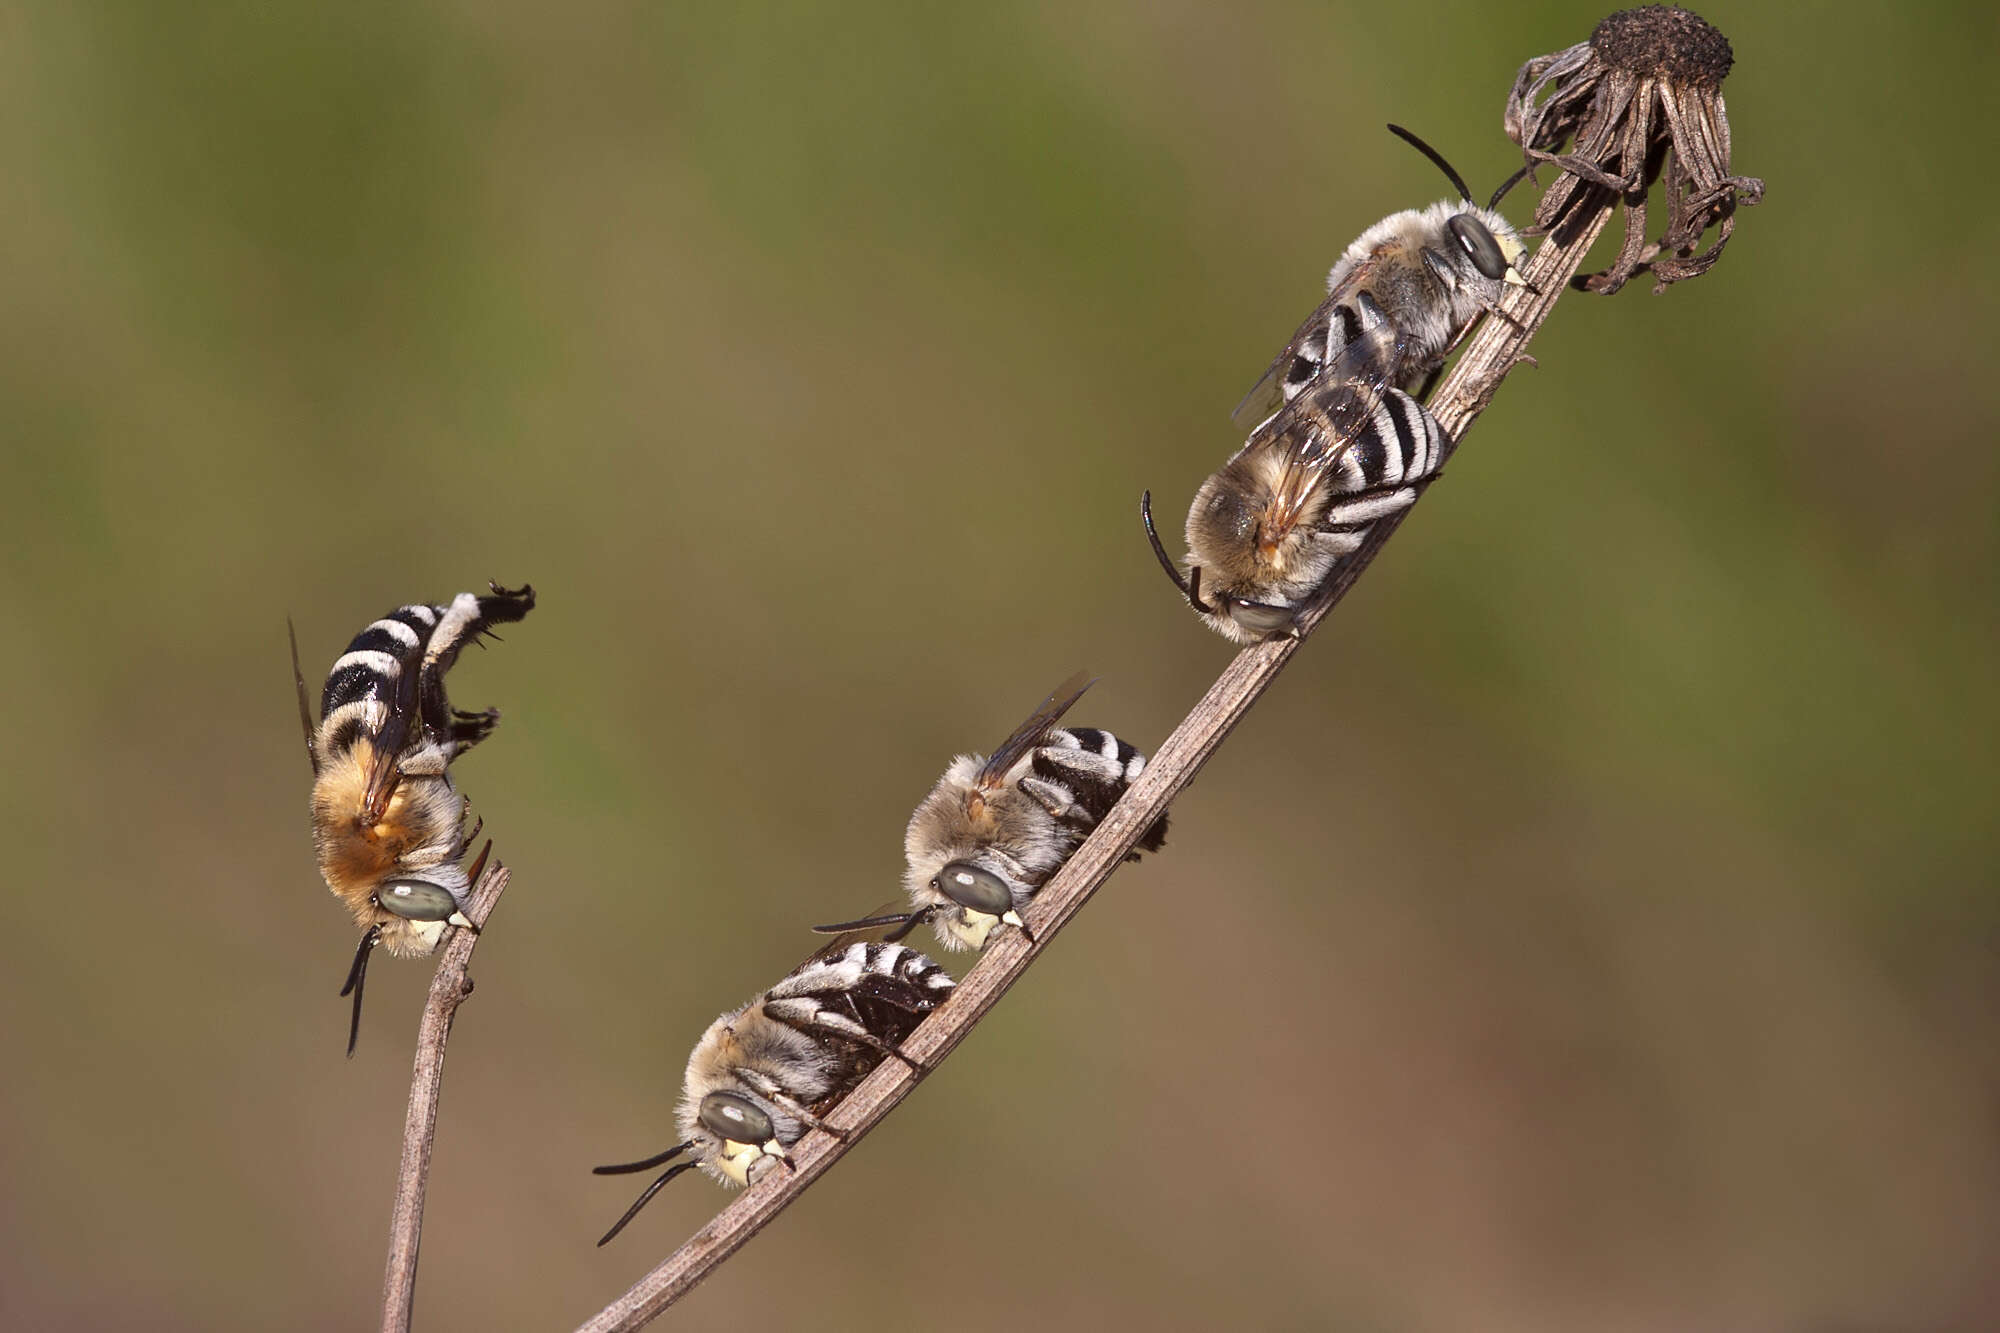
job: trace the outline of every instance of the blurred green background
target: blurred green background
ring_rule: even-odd
[[[979,5],[9,5],[0,52],[5,778],[16,852],[6,888],[0,1322],[17,1329],[358,1329],[374,1321],[412,1039],[429,965],[379,961],[358,1057],[341,1059],[351,927],[314,872],[283,627],[293,614],[312,676],[374,615],[494,580],[534,582],[541,608],[453,677],[456,702],[505,711],[500,735],[456,770],[515,872],[451,1047],[417,1306],[422,1329],[568,1329],[725,1203],[704,1180],[678,1182],[611,1248],[591,1245],[634,1192],[587,1169],[665,1147],[684,1054],[712,1015],[769,985],[813,945],[803,928],[891,896],[906,815],[953,753],[988,747],[1073,668],[1104,676],[1075,717],[1153,747],[1230,658],[1159,577],[1134,512],[1142,486],[1172,515],[1236,443],[1227,416],[1361,227],[1444,186],[1381,122],[1414,126],[1483,187],[1518,161],[1498,124],[1516,65],[1586,37],[1600,7],[995,3]],[[1713,275],[1665,294],[1567,299],[1442,485],[1178,806],[1169,849],[1119,877],[962,1051],[844,1165],[669,1318],[681,1328],[786,1328],[1958,1329],[2000,1322],[1994,865],[1995,181],[1956,126],[1990,119],[1993,18],[1973,5],[1903,14],[1856,6],[1705,11],[1735,42],[1736,167],[1771,184]]]

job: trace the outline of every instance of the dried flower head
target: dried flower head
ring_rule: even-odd
[[[1543,195],[1535,215],[1536,229],[1554,234],[1620,199],[1624,210],[1624,240],[1614,264],[1605,272],[1575,280],[1578,288],[1608,294],[1616,291],[1634,274],[1651,269],[1657,291],[1713,267],[1733,229],[1736,209],[1762,200],[1763,181],[1730,174],[1730,132],[1720,87],[1734,60],[1723,34],[1691,12],[1668,5],[1651,5],[1614,13],[1599,24],[1588,42],[1530,61],[1519,70],[1506,110],[1505,130],[1523,150],[1530,169],[1546,161],[1565,172]],[[1666,229],[1657,242],[1647,243],[1646,194],[1664,173],[1670,211]],[[1695,251],[1708,228],[1718,228],[1710,249]]]

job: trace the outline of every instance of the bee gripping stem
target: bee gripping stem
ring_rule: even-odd
[[[1361,548],[1344,560],[1318,600],[1299,617],[1297,634],[1245,648],[1153,756],[1114,808],[1030,904],[1032,942],[1022,930],[999,935],[946,1001],[901,1044],[910,1059],[932,1069],[955,1048],[1112,873],[1275,679],[1324,616],[1342,598],[1410,510],[1376,521]],[[768,1173],[598,1315],[581,1325],[578,1333],[622,1333],[643,1327],[701,1281],[807,1190],[834,1162],[907,1096],[919,1080],[912,1067],[886,1060],[832,1111],[847,1138],[814,1131],[793,1148],[794,1173]],[[1485,320],[1432,398],[1432,411],[1447,433],[1447,458],[1513,367],[1609,220],[1616,195],[1600,187],[1601,207],[1547,242],[1521,268],[1532,286],[1510,289],[1504,318]]]
[[[385,1333],[407,1333],[410,1327],[427,1179],[432,1152],[446,1046],[456,1009],[473,991],[467,968],[481,935],[476,928],[453,931],[445,942],[420,1023],[392,1217],[381,1326]],[[482,870],[469,895],[465,914],[482,927],[488,920],[511,875],[498,861],[485,864],[482,852]]]

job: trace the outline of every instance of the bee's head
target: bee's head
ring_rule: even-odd
[[[689,1135],[694,1160],[718,1178],[739,1186],[751,1183],[778,1164],[792,1165],[784,1144],[779,1141],[780,1121],[791,1122],[762,1098],[744,1091],[711,1091],[697,1102]]]
[[[455,865],[446,865],[387,879],[377,889],[373,899],[380,912],[381,943],[395,956],[424,956],[435,950],[448,925],[475,929],[461,908],[470,885],[465,870]]]
[[[925,883],[931,900],[939,906],[932,919],[939,939],[949,948],[983,949],[993,931],[1004,924],[1026,931],[1017,906],[1032,895],[1032,889],[989,856],[977,854],[942,864]]]

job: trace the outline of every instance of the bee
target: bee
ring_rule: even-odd
[[[1393,214],[1368,228],[1346,250],[1328,274],[1328,296],[1303,323],[1232,416],[1247,431],[1324,376],[1368,323],[1386,321],[1399,332],[1395,364],[1380,368],[1381,383],[1426,397],[1446,358],[1483,311],[1496,313],[1507,286],[1530,287],[1517,268],[1527,249],[1514,228],[1496,210],[1500,200],[1525,173],[1517,173],[1501,185],[1486,208],[1476,206],[1463,179],[1438,152],[1409,131],[1392,124],[1387,128],[1423,153],[1444,172],[1461,197]]]
[[[900,944],[856,939],[835,941],[748,1004],[724,1013],[708,1027],[690,1055],[677,1114],[678,1144],[642,1161],[594,1168],[595,1175],[644,1172],[686,1155],[659,1175],[597,1243],[601,1246],[613,1239],[669,1180],[697,1168],[728,1188],[751,1184],[778,1164],[792,1165],[788,1150],[815,1127],[846,1137],[821,1119],[885,1058],[894,1058],[921,1069],[899,1046],[952,991],[954,979],[930,959]]]
[[[1256,430],[1242,448],[1198,490],[1185,524],[1189,566],[1184,579],[1160,543],[1150,512],[1150,492],[1142,500],[1142,516],[1155,556],[1190,604],[1220,635],[1245,644],[1291,629],[1340,559],[1360,547],[1374,521],[1408,507],[1437,474],[1450,439],[1422,403],[1388,383],[1406,338],[1368,301],[1360,303],[1361,323],[1320,377]]]
[[[449,764],[492,732],[500,717],[496,709],[471,714],[449,707],[443,681],[464,645],[490,633],[494,624],[520,621],[536,604],[531,586],[508,590],[493,583],[490,596],[461,593],[446,605],[407,605],[366,626],[330,668],[322,694],[320,720],[314,724],[292,634],[292,657],[301,720],[314,776],[311,804],[315,849],[325,882],[364,930],[341,995],[354,997],[347,1054],[355,1050],[368,959],[378,943],[395,956],[425,956],[436,950],[448,927],[475,928],[462,909],[487,856],[484,850],[470,871],[459,865],[480,827],[466,828],[467,803],[451,784]]]
[[[1107,730],[1055,726],[1093,682],[1078,674],[1065,682],[989,756],[958,756],[913,814],[905,834],[905,888],[912,910],[814,929],[825,933],[893,924],[892,942],[927,922],[947,950],[983,949],[994,931],[1004,925],[1027,932],[1020,913],[1143,771],[1146,757]],[[1164,843],[1168,818],[1163,814],[1135,845],[1156,852]]]

